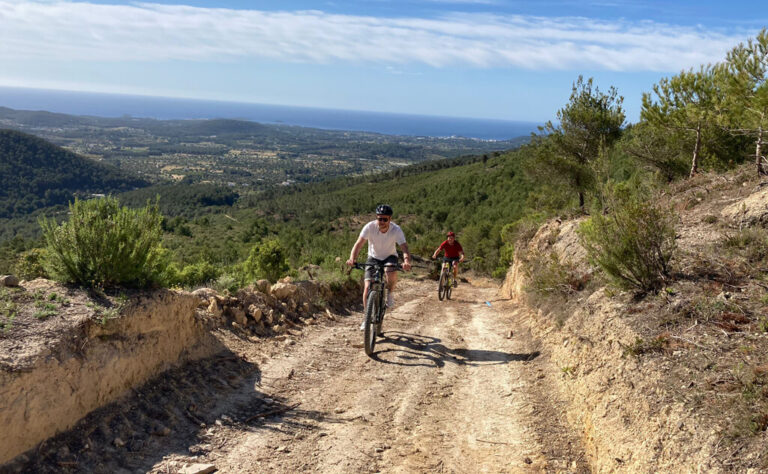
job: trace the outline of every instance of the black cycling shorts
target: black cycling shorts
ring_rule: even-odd
[[[369,256],[365,264],[385,263],[383,264],[397,265],[398,261],[398,255],[391,255],[383,260],[379,260]],[[376,267],[372,267],[368,266],[370,267],[366,267],[365,274],[365,281],[373,280],[376,271]],[[385,271],[386,272],[396,271],[394,267],[390,268],[386,268]]]

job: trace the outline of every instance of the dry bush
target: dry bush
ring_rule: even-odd
[[[546,296],[556,295],[563,297],[567,297],[577,292],[584,290],[591,279],[591,274],[579,270],[577,266],[569,261],[561,262],[559,258],[555,252],[548,252],[540,253],[536,252],[527,256],[526,275],[528,279],[527,290],[536,294]]]
[[[729,253],[742,258],[748,263],[752,265],[764,262],[768,255],[768,231],[760,227],[748,227],[726,234],[722,242],[722,247],[729,251]]]

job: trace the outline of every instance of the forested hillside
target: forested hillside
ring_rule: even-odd
[[[186,261],[195,260],[194,253],[228,265],[242,260],[265,239],[277,239],[294,269],[310,263],[332,267],[336,257],[345,257],[361,225],[370,218],[376,203],[387,202],[395,208],[395,221],[402,224],[415,252],[430,255],[448,229],[456,231],[470,258],[469,266],[484,273],[501,276],[511,260],[515,241],[547,217],[611,213],[621,202],[640,213],[669,183],[706,171],[728,170],[751,158],[756,164],[755,173],[765,173],[762,136],[768,124],[768,113],[764,113],[768,88],[768,35],[763,31],[756,39],[735,48],[722,63],[662,79],[643,100],[641,122],[627,125],[621,96],[615,88],[600,89],[592,79],[576,78],[570,99],[530,142],[517,150],[414,165],[383,174],[335,180],[271,190],[249,196],[228,217],[214,216],[204,220],[176,221],[173,229],[182,229],[186,237],[175,235],[168,243]],[[214,233],[221,238],[215,241],[205,236]]]
[[[627,125],[621,96],[615,88],[600,89],[592,79],[576,78],[569,100],[530,142],[514,150],[473,155],[446,160],[430,160],[376,174],[372,173],[315,182],[297,182],[253,188],[241,193],[236,185],[218,187],[185,178],[175,185],[128,193],[122,203],[137,207],[159,194],[163,214],[164,244],[179,268],[204,269],[197,276],[183,279],[185,284],[220,279],[228,286],[247,283],[260,272],[254,262],[260,256],[270,252],[294,273],[310,264],[323,266],[329,272],[338,271],[337,257],[345,258],[362,224],[371,218],[375,204],[386,202],[395,208],[394,220],[404,227],[413,251],[424,256],[431,254],[448,230],[455,230],[469,257],[468,267],[485,274],[502,276],[511,261],[516,239],[529,234],[543,220],[552,216],[605,215],[625,206],[641,214],[672,181],[683,180],[702,172],[729,170],[747,160],[754,160],[756,174],[765,175],[764,136],[768,121],[768,35],[765,31],[749,43],[736,46],[721,63],[688,71],[660,80],[643,99],[641,121]],[[18,250],[39,244],[17,241],[0,248],[7,262]],[[223,121],[203,124],[219,131],[230,126]],[[241,171],[255,172],[255,160],[246,160]],[[350,164],[332,160],[326,163],[337,170]],[[219,145],[196,143],[214,148]]]
[[[93,193],[114,193],[129,190],[147,185],[147,182],[107,165],[95,162],[72,153],[37,137],[13,130],[0,130],[0,218],[25,215],[39,208],[67,203],[77,195],[86,197]]]

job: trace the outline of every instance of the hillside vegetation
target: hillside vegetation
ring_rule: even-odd
[[[315,183],[297,183],[291,186],[268,186],[236,195],[210,188],[202,192],[185,192],[186,178],[176,187],[158,188],[164,214],[164,241],[179,269],[208,269],[193,273],[205,279],[220,279],[228,286],[244,285],[250,277],[244,269],[245,261],[261,248],[278,249],[294,274],[310,265],[320,265],[332,274],[338,257],[345,257],[362,224],[369,220],[376,203],[387,202],[395,208],[395,221],[404,226],[413,250],[423,255],[433,252],[447,230],[455,230],[469,257],[468,267],[483,273],[501,277],[512,260],[515,240],[536,230],[537,224],[549,217],[594,214],[609,215],[609,221],[594,224],[600,229],[616,228],[611,212],[620,204],[638,215],[655,216],[653,197],[675,182],[708,170],[720,172],[754,159],[756,174],[763,174],[762,133],[768,122],[767,105],[766,32],[746,44],[735,47],[722,63],[689,71],[661,80],[643,99],[640,123],[626,125],[622,98],[615,88],[601,89],[591,79],[577,78],[570,99],[530,142],[515,150],[420,163],[379,174],[348,177]],[[145,203],[149,193],[134,193],[123,200],[133,206]],[[644,239],[615,238],[612,244],[628,246]],[[641,277],[651,290],[660,287],[655,277]],[[609,253],[613,250],[596,240],[591,247]],[[664,259],[656,267],[667,268]],[[208,123],[216,129],[222,123]],[[195,277],[183,280],[193,284]],[[197,206],[195,202],[214,204]]]
[[[77,195],[86,197],[93,193],[117,193],[148,185],[146,181],[130,175],[113,167],[89,160],[32,135],[12,130],[0,130],[0,218],[5,218],[24,215],[40,208],[68,203]]]

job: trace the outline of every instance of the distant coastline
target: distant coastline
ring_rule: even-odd
[[[59,113],[105,117],[128,116],[161,119],[194,119],[221,118],[242,119],[262,123],[300,126],[334,130],[365,131],[393,135],[444,137],[458,136],[486,140],[505,140],[527,135],[536,130],[538,123],[528,122],[415,115],[285,106],[173,98],[18,88],[0,87],[0,106],[23,110],[42,110]]]

